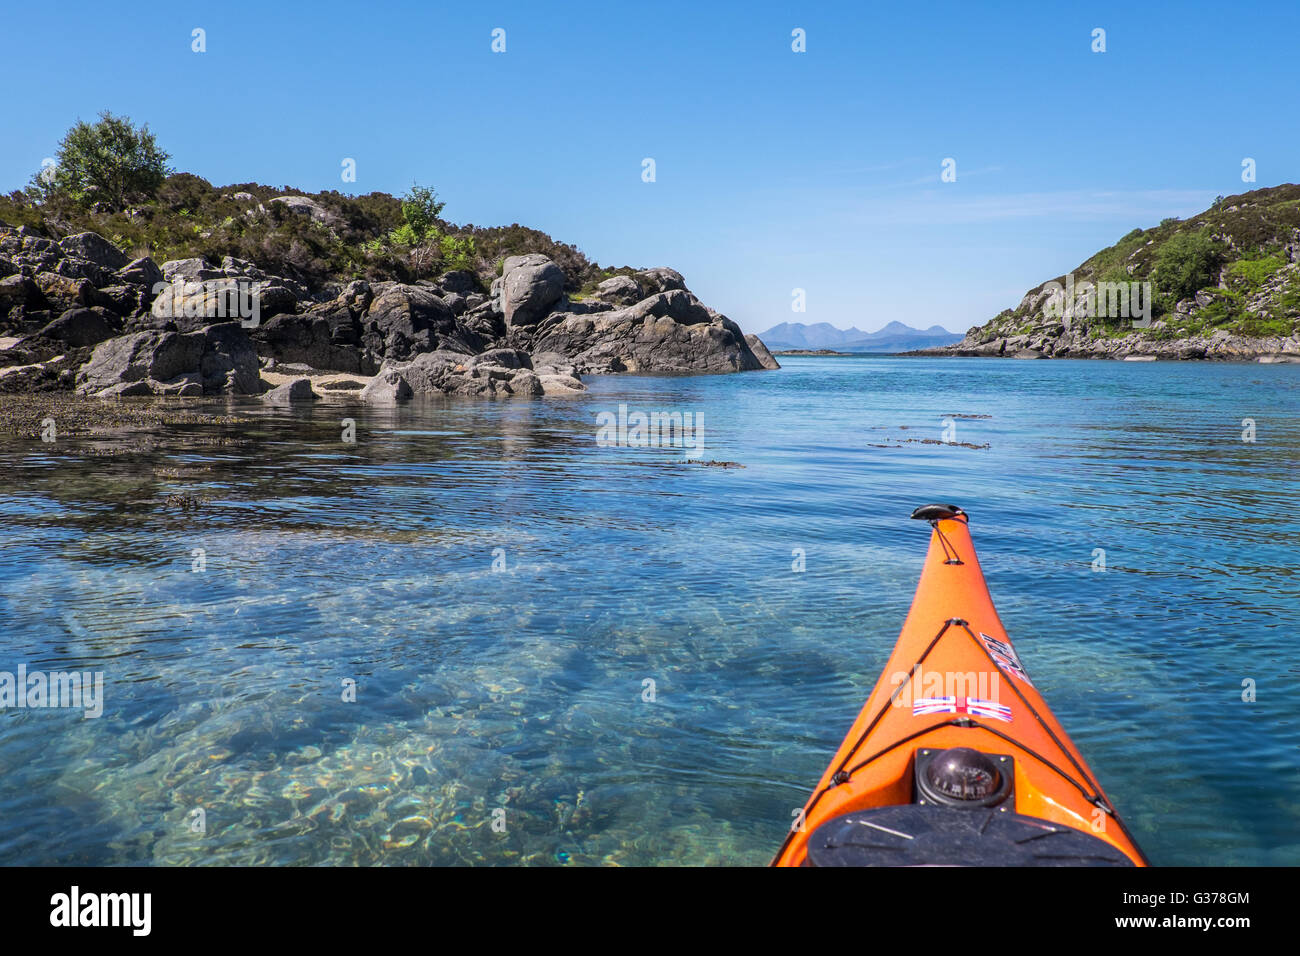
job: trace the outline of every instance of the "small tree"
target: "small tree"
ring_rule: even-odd
[[[34,176],[33,187],[42,198],[64,195],[80,203],[99,204],[113,211],[123,209],[131,202],[153,198],[170,171],[166,164],[169,156],[159,148],[147,125],[136,128],[127,117],[117,117],[105,110],[96,124],[80,121],[65,134],[57,153],[57,166]]]
[[[420,245],[436,236],[438,223],[445,203],[438,200],[433,188],[416,185],[402,198],[401,207],[405,225],[398,230],[405,244]]]
[[[1210,238],[1205,232],[1184,232],[1176,234],[1163,244],[1156,255],[1152,277],[1158,289],[1171,295],[1175,300],[1190,297],[1202,288],[1214,284],[1214,274],[1223,257],[1223,247]]]
[[[445,203],[437,199],[436,192],[431,188],[415,184],[403,198],[401,204],[404,223],[390,234],[389,241],[394,245],[409,248],[408,258],[414,273],[418,276],[427,270],[441,256],[440,242],[442,238],[439,231],[440,215]]]

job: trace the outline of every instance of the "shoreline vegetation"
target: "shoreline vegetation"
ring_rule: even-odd
[[[1141,361],[1157,359],[1300,362],[1300,185],[1286,184],[1218,198],[1209,209],[1186,220],[1171,218],[1150,229],[1137,228],[1069,273],[1030,289],[1017,306],[972,329],[956,344],[910,352],[918,356],[965,356],[1021,358],[1091,358]]]
[[[583,392],[583,374],[643,373],[688,374],[754,371],[780,367],[760,339],[701,302],[672,268],[600,267],[575,247],[518,224],[494,228],[449,223],[434,189],[416,184],[406,195],[314,193],[250,183],[216,187],[196,175],[170,170],[148,127],[105,113],[95,124],[79,123],[63,138],[56,163],[37,172],[27,189],[0,198],[0,393],[67,393],[87,397],[262,395],[269,402],[311,401],[328,397],[391,405],[422,394],[492,397],[566,396]]]

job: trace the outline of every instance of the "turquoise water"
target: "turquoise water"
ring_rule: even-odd
[[[392,411],[336,405],[274,410],[251,400],[203,403],[246,419],[224,426],[172,426],[131,442],[83,439],[0,443],[0,670],[102,670],[104,716],[29,709],[0,712],[0,864],[765,864],[877,678],[909,604],[929,529],[906,518],[915,505],[940,499],[965,506],[994,598],[1022,660],[1156,864],[1300,864],[1300,757],[1296,478],[1300,446],[1300,367],[1209,364],[790,358],[782,372],[694,378],[598,377],[584,397],[528,402],[427,401]],[[628,409],[702,414],[703,458],[743,468],[688,463],[682,449],[598,446],[596,415]],[[341,443],[340,418],[356,419],[357,443]],[[1256,442],[1242,441],[1242,418],[1255,419]],[[178,493],[198,500],[188,509],[165,502]],[[1256,701],[1242,701],[1244,679],[1255,680]]]

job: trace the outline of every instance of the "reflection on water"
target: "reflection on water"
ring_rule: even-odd
[[[909,604],[927,535],[905,517],[917,503],[948,499],[967,507],[995,599],[1022,657],[1150,856],[1163,864],[1300,863],[1296,674],[1295,479],[1300,442],[1300,368],[1284,366],[874,359],[792,359],[782,372],[701,378],[606,378],[577,400],[525,402],[428,401],[393,410],[331,405],[291,410],[233,401],[240,423],[172,426],[122,440],[4,441],[0,521],[0,669],[103,670],[107,697],[101,720],[59,710],[9,710],[0,715],[0,863],[764,864],[874,682]],[[619,406],[704,413],[705,459],[741,463],[744,469],[704,467],[674,449],[597,447],[596,414]],[[987,449],[934,444],[951,417],[958,441]],[[357,419],[357,443],[340,441],[346,416]],[[1245,417],[1257,421],[1257,442],[1240,441]],[[1107,573],[1091,572],[1096,548],[1105,549]],[[1256,681],[1257,701],[1241,702],[1244,679]],[[791,571],[794,549],[803,549],[806,571]]]

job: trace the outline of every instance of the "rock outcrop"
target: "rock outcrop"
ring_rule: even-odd
[[[691,292],[675,289],[655,294],[631,306],[593,314],[554,313],[539,325],[530,344],[534,351],[558,353],[568,358],[583,373],[639,372],[644,373],[715,373],[759,370],[764,367],[739,327],[731,320],[705,307]]]
[[[660,268],[607,278],[587,297],[566,294],[566,271],[545,255],[510,256],[488,295],[472,272],[452,270],[435,281],[326,283],[310,288],[290,277],[269,274],[251,262],[226,255],[219,264],[200,256],[157,263],[150,257],[133,258],[95,233],[83,232],[54,241],[25,228],[0,227],[0,338],[0,391],[36,388],[74,388],[86,395],[257,394],[271,388],[258,378],[259,362],[302,368],[308,373],[378,376],[360,393],[367,401],[402,401],[414,395],[529,396],[583,392],[582,373],[692,373],[744,371],[780,367],[756,336],[746,336],[733,321],[701,304],[675,270]],[[282,197],[285,207],[323,222],[310,198]],[[276,389],[270,401],[300,400],[307,394],[300,387]]]
[[[748,333],[745,337],[746,342],[762,367],[767,370],[776,370],[780,368],[780,364],[757,335]]]
[[[472,354],[483,350],[487,343],[482,336],[458,323],[456,316],[435,290],[421,286],[393,284],[375,296],[365,316],[364,331],[361,338],[362,345],[372,359],[408,360],[420,353],[441,350]]]
[[[221,323],[190,332],[148,330],[113,338],[99,344],[75,378],[78,393],[100,397],[150,395],[260,394],[262,390],[256,350],[244,330],[234,323]]]
[[[552,365],[545,366],[541,375],[534,369],[532,358],[528,353],[515,349],[499,348],[472,356],[443,350],[421,353],[408,362],[387,362],[361,396],[364,400],[385,403],[401,399],[408,388],[412,395],[433,394],[481,397],[536,397],[546,394],[581,392],[584,388],[577,375]]]

